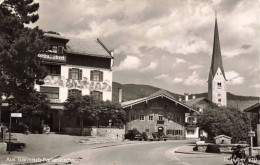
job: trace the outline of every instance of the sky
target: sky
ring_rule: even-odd
[[[223,63],[225,72],[227,79],[227,91],[237,95],[254,96],[260,96],[259,65],[260,60],[259,51],[259,0],[137,0],[34,0],[40,4],[38,12],[40,19],[30,27],[38,26],[45,31],[56,31],[63,35],[68,36],[82,38],[100,38],[110,50],[114,50],[115,61],[113,71],[113,81],[125,84],[145,84],[165,89],[178,94],[188,93],[190,94],[207,92],[208,87],[207,83],[212,54],[215,17],[215,10],[217,10],[217,17]]]

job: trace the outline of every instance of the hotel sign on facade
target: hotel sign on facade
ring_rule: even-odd
[[[60,62],[65,63],[66,61],[66,56],[64,55],[50,54],[44,53],[40,53],[42,54],[38,54],[38,57],[44,60],[49,61]]]

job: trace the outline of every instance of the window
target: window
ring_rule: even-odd
[[[219,82],[217,83],[218,89],[221,89],[221,82]]]
[[[91,91],[90,95],[94,97],[94,99],[102,101],[100,100],[103,100],[103,93],[99,91]]]
[[[182,130],[174,130],[173,133],[175,135],[182,135]]]
[[[55,45],[51,46],[51,50],[53,53],[57,53],[57,46],[53,46]]]
[[[49,99],[59,99],[59,88],[57,87],[46,87],[40,86],[40,92],[47,95]]]
[[[72,96],[76,97],[74,96],[82,95],[82,91],[77,89],[71,89],[69,90],[68,91],[68,97]]]
[[[216,95],[219,97],[221,97],[221,94]]]
[[[153,116],[149,116],[149,121],[152,121],[153,120]]]
[[[162,121],[163,120],[163,116],[159,116],[159,120]]]
[[[181,119],[178,115],[176,119],[177,122],[181,122]]]
[[[187,134],[194,134],[195,133],[194,129],[187,129]]]
[[[145,132],[149,132],[149,129],[145,129]]]
[[[92,72],[91,70],[91,75],[90,80],[93,81],[103,81],[103,72],[102,71],[94,70]]]
[[[139,120],[144,121],[144,115],[139,115]]]
[[[135,115],[131,115],[130,120],[132,120],[130,121],[135,120]]]
[[[69,71],[69,79],[80,80],[82,80],[82,70],[74,68],[70,68]]]
[[[218,102],[221,102],[221,98],[220,99],[219,97]]]
[[[59,54],[63,54],[63,46],[59,46],[58,48],[58,52]]]
[[[48,74],[51,74],[60,75],[61,71],[61,66],[59,65],[45,65],[46,68],[48,72]]]
[[[188,117],[188,123],[193,123],[194,121],[194,117]]]

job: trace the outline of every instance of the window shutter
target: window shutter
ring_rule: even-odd
[[[94,71],[91,70],[90,79],[92,82],[93,80],[93,75]]]
[[[99,96],[101,97],[99,98],[101,102],[103,99],[103,92],[98,93],[101,94]]]
[[[79,69],[79,75],[78,79],[81,80],[82,80],[82,70]]]
[[[68,78],[71,79],[72,77],[72,69],[70,67],[69,71],[69,75]]]
[[[101,70],[99,76],[99,81],[103,81],[103,72]]]

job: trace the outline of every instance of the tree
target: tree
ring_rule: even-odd
[[[92,97],[87,95],[83,96],[78,95],[74,96],[71,96],[65,101],[64,106],[65,113],[68,115],[71,115],[79,117],[80,121],[81,133],[82,136],[83,134],[84,123],[83,122],[86,117],[89,120],[93,120],[94,117],[99,115],[98,114],[101,112],[101,106],[100,101],[96,100]]]
[[[125,122],[126,116],[125,112],[122,108],[120,104],[111,102],[112,101],[100,101],[95,99],[94,97],[87,95],[83,96],[77,95],[76,96],[72,96],[68,98],[64,104],[64,108],[66,116],[76,116],[80,119],[81,135],[83,135],[83,130],[85,122],[84,124],[83,122],[85,118],[89,121],[94,121],[98,119],[98,120],[107,121],[111,119],[113,123],[120,123]]]
[[[39,52],[44,51],[47,47],[47,40],[43,36],[43,31],[37,27],[32,29],[24,26],[26,24],[33,23],[37,21],[39,17],[37,14],[33,14],[39,9],[39,3],[33,3],[33,0],[4,0],[0,5],[0,51],[0,97],[4,93],[8,99],[11,94],[14,98],[10,103],[17,104],[26,104],[26,100],[28,101],[36,91],[35,92],[34,86],[35,82],[39,80],[44,78],[47,74],[45,68],[40,65],[40,61],[38,57]]]
[[[125,111],[124,111],[119,103],[115,103],[108,100],[101,103],[102,106],[100,115],[99,116],[103,119],[107,121],[110,120],[112,121],[112,125],[114,125],[121,124],[126,122],[126,115]]]
[[[250,123],[250,119],[249,115],[246,114],[235,109],[232,109],[223,107],[219,107],[215,105],[213,105],[213,106],[203,111],[203,114],[198,117],[198,121],[197,123],[200,128],[201,129],[208,133],[208,141],[212,142],[214,137],[223,134],[232,137],[232,141],[233,143],[237,143],[239,141],[243,141],[247,140],[247,135],[249,131],[251,126]]]

